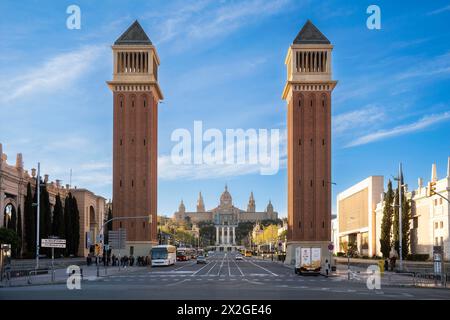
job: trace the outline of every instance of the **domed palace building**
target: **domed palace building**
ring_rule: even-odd
[[[236,228],[240,222],[255,222],[269,219],[274,220],[278,218],[278,212],[274,211],[273,204],[269,201],[265,211],[257,213],[253,191],[250,195],[247,210],[243,210],[234,206],[231,195],[226,185],[225,189],[221,195],[219,205],[211,210],[205,210],[205,205],[200,191],[196,211],[188,213],[182,200],[178,209],[174,214],[175,221],[181,222],[188,220],[194,224],[201,222],[213,222],[216,229],[216,245],[221,250],[232,250],[236,245],[236,239],[235,232]]]

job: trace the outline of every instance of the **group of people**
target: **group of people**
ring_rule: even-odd
[[[135,266],[145,266],[150,265],[151,261],[149,256],[138,256],[136,259],[133,255],[129,256],[125,255],[125,256],[119,258],[118,256],[109,254],[105,254],[102,256],[96,256],[91,253],[86,257],[86,263],[88,267],[93,264],[97,265],[102,264],[105,266],[120,266],[124,267]]]
[[[133,265],[140,266],[146,266],[150,264],[150,260],[149,256],[138,256],[136,259],[133,255],[129,256],[126,255],[120,258],[116,256],[113,253],[112,258],[112,266],[119,266],[119,263],[121,267],[135,266]]]

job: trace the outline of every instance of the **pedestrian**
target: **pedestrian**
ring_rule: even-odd
[[[384,271],[389,271],[389,261],[387,257],[384,262]]]
[[[391,264],[391,271],[394,271],[396,262],[397,257],[398,259],[398,254],[394,247],[392,247],[392,248],[389,255],[390,260]]]
[[[325,262],[325,267],[326,277],[330,276],[329,275],[329,271],[330,273],[331,266],[327,258]]]

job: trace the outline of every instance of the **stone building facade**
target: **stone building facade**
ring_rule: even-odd
[[[201,222],[212,222],[217,225],[236,225],[242,222],[255,222],[270,219],[274,220],[278,218],[278,212],[275,211],[270,200],[265,211],[257,212],[253,193],[250,194],[247,210],[243,210],[238,208],[233,205],[232,197],[226,185],[225,189],[220,198],[220,201],[218,206],[210,210],[206,210],[201,192],[198,199],[196,211],[190,212],[187,211],[182,200],[178,209],[174,214],[175,221],[182,222],[188,220],[194,224]]]
[[[70,192],[77,200],[78,209],[80,214],[80,242],[78,251],[78,255],[83,256],[87,255],[90,249],[87,240],[91,239],[93,245],[103,222],[105,211],[105,198],[101,197],[86,189],[72,188],[67,184],[63,187],[60,180],[50,181],[49,176],[45,174],[42,178],[46,184],[52,210],[55,203],[55,198],[59,193],[64,206],[64,199]],[[29,182],[34,193],[36,182],[36,169],[32,168],[30,173],[24,167],[22,154],[17,154],[15,164],[12,165],[7,162],[7,155],[2,152],[2,144],[0,144],[0,227],[4,227],[4,221],[8,219],[14,210],[18,214],[18,208],[21,207],[22,235],[25,231],[23,214],[24,212],[24,204],[27,191],[27,186]]]
[[[411,202],[410,240],[410,252],[413,254],[427,254],[432,258],[434,246],[442,246],[445,260],[450,262],[450,203],[438,195],[428,196],[428,186],[422,178],[418,178],[418,184],[416,189],[407,191],[405,195]],[[446,175],[438,179],[436,163],[432,165],[430,182],[436,182],[436,192],[450,200],[450,156],[447,162]],[[376,209],[377,231],[378,244],[381,234],[381,224],[383,213],[384,202],[380,201],[377,205]],[[377,255],[382,255],[378,247]]]

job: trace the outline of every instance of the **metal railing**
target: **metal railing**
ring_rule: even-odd
[[[46,268],[48,269],[43,269],[33,270],[29,271],[27,278],[27,283],[29,284],[33,284],[32,277],[33,273],[34,275],[35,276],[41,275],[43,274],[48,276],[49,274],[51,277],[50,279],[53,283],[54,281],[54,271],[50,269]]]

